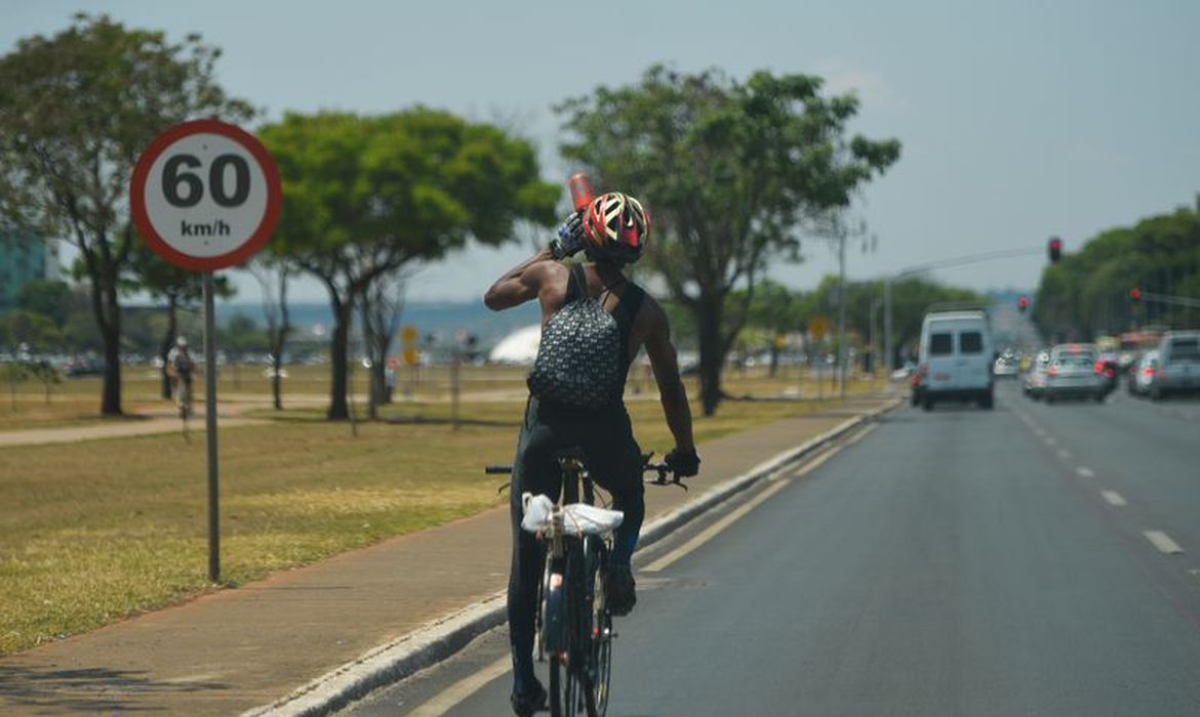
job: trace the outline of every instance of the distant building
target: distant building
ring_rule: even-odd
[[[0,231],[0,311],[7,311],[14,307],[18,293],[25,284],[34,279],[54,278],[57,274],[57,265],[52,243],[26,234]]]

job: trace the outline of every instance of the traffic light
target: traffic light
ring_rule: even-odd
[[[1047,249],[1050,262],[1056,263],[1061,259],[1062,241],[1059,237],[1053,237],[1049,240]]]
[[[1142,292],[1139,287],[1132,287],[1129,292],[1129,296],[1132,302],[1136,303],[1135,304],[1140,302],[1142,298]]]
[[[1021,313],[1025,313],[1029,306],[1029,300],[1027,296],[1022,295],[1018,298],[1017,303],[1018,308]]]

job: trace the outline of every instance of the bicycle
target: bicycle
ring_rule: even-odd
[[[537,661],[549,663],[549,702],[552,717],[564,717],[586,713],[589,717],[604,717],[608,704],[611,678],[613,629],[611,612],[607,609],[602,582],[612,550],[612,525],[603,521],[609,516],[586,509],[596,507],[596,487],[584,464],[581,449],[570,448],[555,453],[562,481],[559,501],[549,506],[544,526],[538,534],[546,544],[546,559],[538,594],[538,609],[535,620]],[[643,457],[643,472],[658,472],[651,484],[685,486],[677,476],[667,479],[670,468],[664,463],[650,463],[648,454]],[[512,472],[512,465],[490,465],[484,468],[487,474],[507,474]],[[526,493],[522,497],[527,509],[534,497]]]
[[[185,380],[181,375],[177,380],[176,392],[177,404],[181,419],[186,423],[187,419],[193,414],[191,380]]]

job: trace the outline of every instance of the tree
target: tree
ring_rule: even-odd
[[[24,284],[18,291],[15,304],[17,308],[27,310],[50,318],[59,329],[65,325],[68,317],[70,289],[67,283],[60,280],[34,279]]]
[[[335,319],[331,348],[331,400],[327,415],[330,420],[348,420],[348,341],[354,308],[378,281],[415,262],[440,259],[465,246],[470,238],[491,246],[511,240],[515,223],[525,219],[551,227],[561,188],[541,181],[533,146],[490,125],[470,123],[446,112],[419,107],[387,115],[370,117],[333,111],[312,115],[288,114],[282,122],[262,128],[259,136],[272,153],[283,177],[283,208],[274,241],[279,252],[326,286]]]
[[[368,372],[369,382],[368,416],[373,420],[378,418],[378,407],[387,401],[387,364],[389,349],[400,325],[405,305],[405,292],[408,278],[403,271],[397,271],[385,279],[377,282],[360,298],[360,324],[362,331],[363,343],[370,365]]]
[[[765,278],[757,284],[753,297],[748,302],[747,324],[768,330],[772,338],[770,342],[770,376],[775,376],[777,372],[780,346],[777,337],[801,330],[804,324],[802,319],[803,301],[800,294],[775,281]],[[742,304],[744,300],[740,291],[735,291],[730,297],[735,306]]]
[[[268,247],[267,251],[260,252],[248,267],[259,283],[261,290],[261,303],[266,324],[268,351],[270,355],[270,373],[272,386],[273,404],[275,410],[282,410],[283,353],[292,330],[287,300],[289,280],[297,270],[291,262],[277,253],[274,247]]]
[[[1082,243],[1079,251],[1063,255],[1059,262],[1044,268],[1034,304],[1033,319],[1042,333],[1054,340],[1093,340],[1097,335],[1119,333],[1143,322],[1177,328],[1195,327],[1199,313],[1187,303],[1200,296],[1200,213],[1185,208],[1169,214],[1145,218],[1132,226],[1108,229]],[[1142,306],[1136,307],[1129,294],[1130,287],[1139,287],[1143,296]],[[1147,295],[1161,298],[1146,300]]]
[[[645,200],[655,223],[647,262],[664,277],[671,296],[689,309],[696,323],[699,343],[701,400],[705,416],[714,413],[721,397],[720,378],[724,359],[747,316],[757,281],[772,260],[800,260],[800,234],[816,218],[833,209],[848,207],[855,192],[898,160],[901,146],[897,140],[871,141],[860,136],[846,137],[846,125],[859,110],[854,95],[822,97],[819,77],[757,72],[745,82],[732,81],[716,70],[688,76],[654,65],[644,75],[640,85],[615,89],[601,87],[591,96],[569,100],[556,108],[576,138],[562,147],[563,155],[591,168],[598,186],[624,189]],[[736,286],[746,289],[743,302],[727,310],[726,298]]]
[[[253,110],[247,103],[228,98],[212,77],[220,51],[201,43],[199,35],[188,35],[182,43],[170,44],[161,32],[128,29],[104,16],[78,14],[70,28],[52,37],[35,36],[21,40],[16,51],[0,59],[0,212],[14,225],[32,228],[44,236],[63,237],[77,249],[90,285],[93,316],[102,338],[105,364],[101,409],[103,415],[121,415],[120,347],[121,323],[118,283],[136,239],[128,214],[128,185],[136,160],[157,134],[174,124],[198,116],[212,116],[235,122],[251,118]]]

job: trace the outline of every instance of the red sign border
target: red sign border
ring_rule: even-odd
[[[153,251],[175,266],[195,271],[214,271],[244,263],[264,246],[270,238],[278,222],[282,203],[282,191],[278,169],[273,159],[257,138],[237,126],[214,119],[197,119],[176,124],[159,134],[141,155],[132,173],[130,197],[133,223]],[[207,257],[197,257],[182,253],[163,240],[150,220],[145,204],[144,196],[150,169],[164,151],[179,140],[197,134],[218,134],[235,141],[251,153],[259,164],[267,183],[267,207],[262,220],[253,234],[235,250],[219,255]]]

